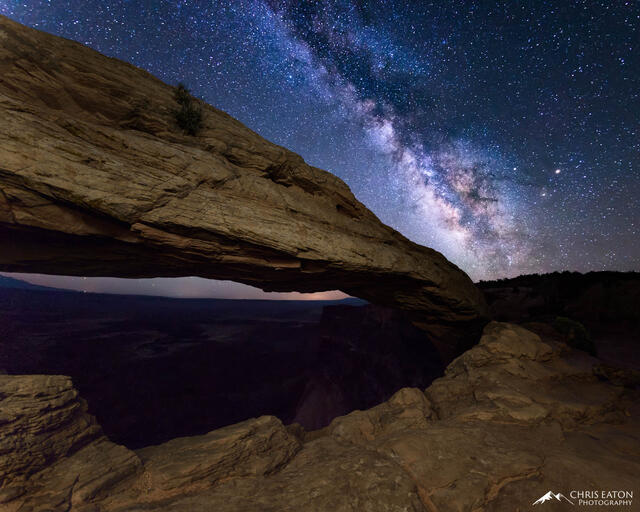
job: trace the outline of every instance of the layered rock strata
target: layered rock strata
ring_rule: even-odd
[[[434,250],[417,245],[384,224],[358,200],[340,178],[305,163],[301,157],[260,137],[232,117],[205,104],[203,127],[195,137],[184,134],[175,123],[175,88],[128,64],[100,54],[80,44],[40,32],[0,17],[0,240],[0,270],[70,275],[137,277],[190,276],[235,280],[271,291],[318,291],[338,289],[373,302],[410,311],[415,321],[435,337],[455,344],[458,339],[477,336],[487,314],[484,300],[467,275]]]

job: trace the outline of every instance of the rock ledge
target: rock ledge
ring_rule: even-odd
[[[426,390],[404,388],[382,405],[337,418],[327,428],[309,433],[294,425],[285,428],[275,417],[264,416],[191,438],[182,438],[134,452],[109,442],[100,432],[65,376],[0,376],[0,454],[0,502],[6,511],[134,512],[139,511],[247,511],[262,510],[295,511],[494,511],[524,509],[549,490],[566,493],[573,489],[634,489],[640,469],[640,429],[638,392],[597,377],[598,360],[514,325],[494,322],[487,326],[480,343],[450,364],[445,375]]]

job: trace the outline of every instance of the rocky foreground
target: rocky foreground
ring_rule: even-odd
[[[640,473],[640,429],[638,392],[626,381],[603,370],[598,360],[551,339],[545,339],[517,325],[493,322],[486,327],[479,344],[452,362],[444,375],[425,390],[405,387],[380,406],[339,417],[323,430],[308,432],[296,425],[285,426],[275,417],[263,416],[197,436],[174,439],[166,443],[133,451],[108,441],[66,376],[0,376],[0,509],[4,511],[225,511],[479,511],[524,510],[549,490],[567,495],[572,490],[608,489],[633,491]]]

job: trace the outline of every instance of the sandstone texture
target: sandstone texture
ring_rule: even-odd
[[[132,451],[111,442],[102,434],[101,429],[87,412],[87,406],[74,389],[70,378],[63,376],[16,376],[0,375],[0,511],[85,510],[85,504],[105,497],[115,484],[138,473],[141,468],[140,460]]]
[[[622,272],[602,271],[583,274],[575,272],[557,272],[549,274],[522,276],[510,279],[479,283],[489,305],[491,319],[521,324],[542,323],[557,325],[558,316],[579,322],[586,328],[588,340],[582,335],[571,341],[571,331],[566,329],[559,332],[568,343],[579,341],[585,349],[591,348],[595,355],[604,362],[631,370],[640,370],[640,352],[637,347],[640,336],[640,316],[637,311],[640,300],[640,272]]]
[[[184,134],[176,124],[172,112],[176,107],[175,88],[128,64],[99,54],[80,44],[30,29],[0,16],[0,235],[3,249],[0,255],[0,271],[92,276],[149,277],[194,275],[243,282],[266,290],[310,292],[337,289],[379,304],[410,311],[414,321],[436,337],[454,343],[471,332],[476,340],[487,315],[485,300],[466,274],[434,250],[417,245],[384,224],[358,200],[338,177],[306,164],[301,157],[260,137],[224,112],[203,104],[204,126],[195,137]]]
[[[104,438],[66,376],[0,376],[0,510],[15,511],[256,511],[483,511],[528,510],[533,502],[550,490],[568,495],[571,490],[635,490],[640,469],[640,431],[638,391],[605,379],[597,370],[600,362],[584,353],[511,324],[493,322],[486,327],[479,344],[456,359],[428,389],[404,388],[380,406],[339,417],[323,430],[307,432],[295,424],[285,427],[275,417],[263,416],[195,437],[181,438],[133,452]]]

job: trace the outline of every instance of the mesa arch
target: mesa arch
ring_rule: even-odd
[[[373,302],[406,310],[414,322],[434,337],[452,343],[477,334],[486,320],[486,306],[482,295],[466,274],[434,250],[415,244],[384,224],[358,200],[338,177],[306,164],[301,157],[260,137],[230,116],[206,104],[204,126],[196,137],[184,135],[173,122],[174,88],[134,66],[100,54],[80,44],[40,32],[0,16],[0,242],[0,271],[92,276],[145,277],[194,276],[238,281],[267,290],[308,292],[338,289]]]

